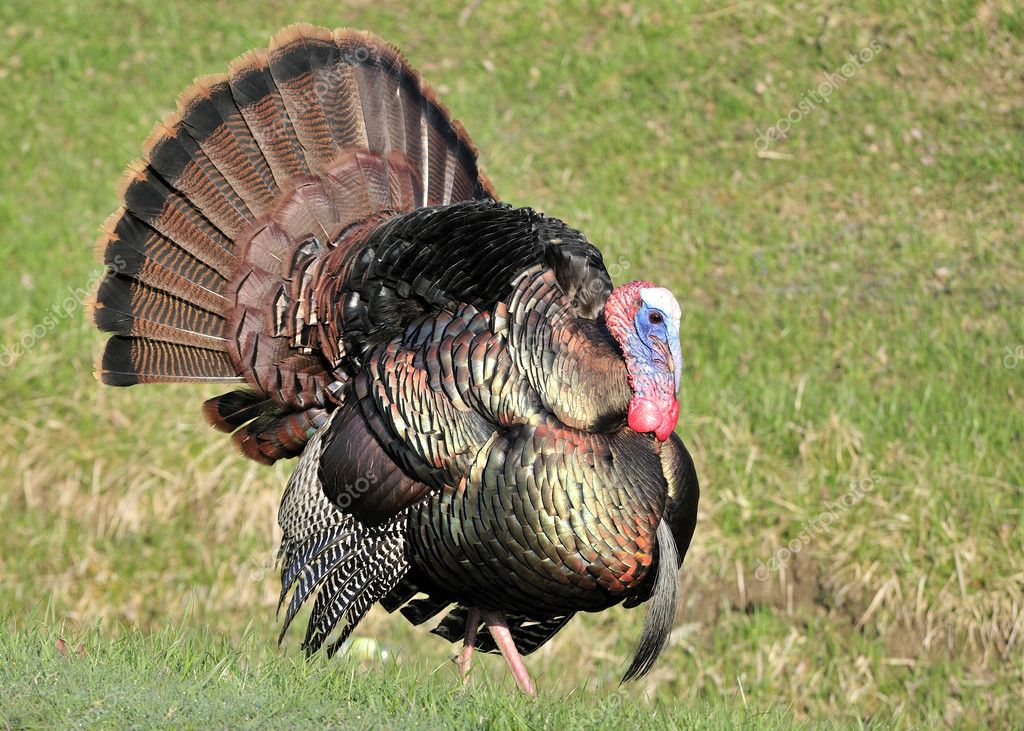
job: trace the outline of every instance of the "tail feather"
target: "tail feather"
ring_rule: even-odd
[[[365,65],[353,67],[351,84],[357,87],[363,126],[366,132],[366,147],[371,151],[387,153],[394,149],[404,150],[404,124],[401,120],[400,98],[395,98],[397,91],[397,82],[393,76],[401,71],[394,63],[394,59],[382,54]],[[360,55],[359,46],[342,37],[339,41],[343,54]],[[389,111],[389,100],[395,108],[393,112]],[[399,140],[392,138],[400,134]]]
[[[280,187],[284,189],[289,182],[298,178],[310,175],[310,170],[281,93],[277,87],[269,67],[269,49],[256,49],[245,54],[234,61],[229,68],[229,83],[237,105],[256,142],[260,147]]]
[[[333,132],[318,95],[313,63],[316,51],[321,63],[328,51],[327,46],[331,36],[330,31],[303,24],[297,24],[283,29],[271,39],[269,67],[312,172],[316,173],[325,169],[339,149],[333,139]],[[350,98],[345,100],[346,104],[352,105],[356,100]],[[365,132],[363,132],[361,146],[365,147]]]
[[[224,350],[224,318],[137,280],[109,276],[101,282],[96,296],[98,302],[94,311],[95,322],[98,328],[106,332],[220,350]]]
[[[139,281],[152,287],[194,303],[212,312],[223,313],[227,307],[222,291],[224,278],[213,268],[192,256],[173,242],[147,226],[134,216],[115,214],[115,219],[104,225],[104,232],[98,243],[103,249],[104,262],[109,271],[121,277]]]
[[[453,182],[454,155],[451,149],[446,146],[440,130],[433,124],[429,124],[427,140],[428,144],[428,150],[443,150],[442,154],[429,155],[428,161],[427,190],[427,199],[447,202],[451,200],[451,193]]]
[[[312,61],[313,88],[337,148],[342,149],[366,149],[377,151],[372,139],[383,126],[383,117],[367,116],[367,105],[357,78],[360,73],[359,59],[347,43],[347,32],[335,33],[325,33],[322,38],[307,38],[307,45]]]
[[[199,77],[179,98],[178,109],[182,129],[187,132],[214,164],[231,186],[246,203],[250,211],[257,216],[268,210],[280,192],[269,166],[233,99],[227,74]]]
[[[141,383],[240,382],[226,353],[215,350],[119,335],[115,335],[108,340],[97,373],[102,383],[115,386],[127,386]]]
[[[276,411],[274,404],[264,397],[251,391],[243,390],[235,390],[210,399],[203,403],[203,411],[208,423],[216,429],[223,432],[230,433],[247,423],[263,415],[270,409]]]
[[[392,152],[387,156],[387,180],[390,198],[393,210],[400,211],[413,210],[415,206],[415,190],[417,178],[415,170],[411,166],[406,157],[400,153]]]
[[[160,122],[144,144],[144,156],[164,181],[190,199],[219,230],[232,239],[240,235],[254,216],[245,201],[228,181],[214,163],[182,126],[180,115],[173,113]]]
[[[196,206],[179,192],[168,187],[153,169],[147,166],[145,160],[140,158],[130,165],[124,181],[123,201],[127,212],[166,238],[174,242],[193,258],[213,268],[221,275],[228,276],[236,267],[238,262],[232,251],[232,242],[204,216]]]

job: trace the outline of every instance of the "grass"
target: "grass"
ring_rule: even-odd
[[[76,305],[99,272],[89,244],[114,206],[116,181],[148,132],[193,76],[225,69],[229,60],[293,20],[370,28],[397,44],[435,85],[474,138],[501,197],[564,218],[601,246],[616,282],[648,277],[674,289],[683,305],[684,379],[680,433],[692,448],[704,486],[699,527],[682,576],[686,600],[669,650],[649,679],[624,691],[646,712],[752,723],[833,718],[845,725],[956,726],[1017,724],[1024,715],[1024,448],[1024,212],[1024,108],[1020,93],[1024,14],[1010,2],[829,3],[780,7],[750,3],[408,4],[293,2],[287,4],[128,2],[43,4],[17,0],[0,5],[0,159],[5,170],[0,198],[0,418],[0,614],[10,632],[0,643],[3,667],[8,726],[59,724],[118,684],[210,705],[191,719],[231,726],[254,697],[307,698],[311,711],[281,710],[286,721],[350,720],[362,702],[367,723],[391,717],[365,699],[376,689],[397,715],[412,702],[426,709],[421,722],[541,725],[544,717],[602,725],[589,708],[603,709],[638,633],[642,612],[618,610],[581,618],[528,662],[551,697],[535,707],[501,697],[505,682],[490,662],[497,691],[455,703],[447,645],[380,613],[359,632],[399,658],[399,672],[369,660],[350,689],[344,663],[305,666],[293,645],[273,652],[275,508],[290,465],[265,469],[246,462],[203,425],[197,404],[216,390],[170,387],[102,390],[90,375],[99,342]],[[205,683],[159,659],[180,639],[210,672],[222,660],[235,674]],[[108,694],[98,725],[148,724],[141,702]],[[53,636],[61,625],[91,638],[88,660],[55,657]],[[795,119],[786,138],[759,148],[758,134],[788,115]],[[826,101],[799,108],[830,74],[844,74]],[[879,50],[845,79],[843,64],[875,41]],[[328,701],[300,686],[328,683]],[[50,712],[31,700],[35,691],[55,700]],[[743,704],[784,714],[746,717]]]
[[[174,729],[337,727],[352,729],[391,728],[585,729],[598,728],[782,729],[790,727],[781,712],[755,712],[733,705],[646,704],[621,691],[594,699],[584,695],[531,700],[475,677],[472,688],[457,687],[436,675],[427,678],[393,663],[385,665],[386,672],[367,673],[356,657],[308,662],[293,656],[285,656],[251,633],[234,642],[210,634],[176,628],[145,636],[129,632],[113,640],[95,630],[71,641],[55,633],[18,633],[0,638],[3,663],[0,667],[2,709],[0,721],[13,728],[56,728],[165,727]]]

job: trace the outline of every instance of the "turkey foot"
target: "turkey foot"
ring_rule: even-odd
[[[468,684],[470,680],[469,674],[471,667],[473,654],[475,649],[476,637],[480,619],[480,611],[476,608],[470,608],[467,616],[464,643],[457,660],[457,664],[459,668],[461,677],[464,684]]]
[[[522,658],[515,646],[504,615],[499,612],[482,612],[483,619],[517,682],[523,692],[530,696],[537,695],[529,676]]]

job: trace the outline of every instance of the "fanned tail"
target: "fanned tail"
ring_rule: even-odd
[[[325,339],[317,325],[312,299],[322,260],[335,248],[354,245],[362,233],[389,217],[420,207],[495,196],[489,182],[479,170],[471,141],[415,70],[393,48],[371,34],[343,29],[334,31],[300,24],[279,31],[268,48],[251,51],[232,62],[228,73],[199,78],[179,97],[177,109],[158,123],[121,183],[122,206],[105,222],[98,244],[109,273],[95,294],[91,315],[98,328],[111,334],[97,367],[97,378],[109,385],[186,382],[241,383],[253,392],[252,404],[223,419],[240,401],[236,391],[209,402],[203,409],[216,427],[236,433],[235,441],[247,456],[266,462],[298,453],[332,407],[330,383],[345,380],[343,334]]]

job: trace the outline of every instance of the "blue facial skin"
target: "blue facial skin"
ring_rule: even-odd
[[[640,341],[648,352],[648,361],[654,372],[670,373],[674,376],[676,390],[678,391],[682,369],[682,359],[678,331],[665,312],[642,301],[633,322]]]

